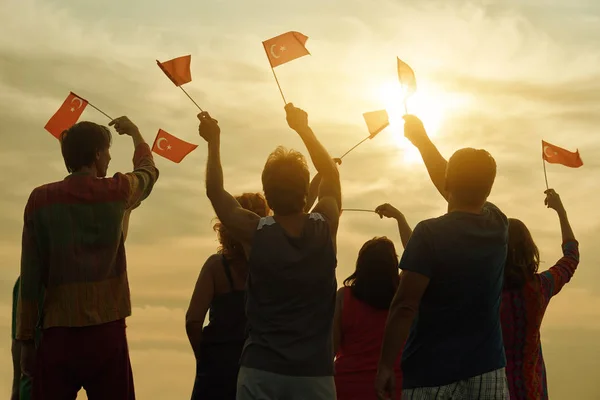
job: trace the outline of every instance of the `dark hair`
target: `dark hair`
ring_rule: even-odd
[[[63,131],[60,137],[61,150],[65,163],[67,169],[69,173],[75,172],[84,167],[91,166],[96,159],[97,152],[110,148],[112,138],[110,130],[106,127],[89,121],[83,121],[77,123],[67,130]]]
[[[527,281],[531,280],[537,272],[539,267],[539,251],[532,237],[530,232],[524,223],[517,219],[509,218],[509,232],[507,258],[505,267],[504,278],[504,288],[508,290],[519,290],[525,285]]]
[[[264,193],[269,206],[277,215],[288,215],[303,211],[305,206],[308,193],[310,176],[306,160],[302,154],[294,150],[288,150],[280,145],[269,155],[262,173],[262,181]]]
[[[376,237],[366,242],[359,251],[356,266],[354,273],[344,280],[344,286],[349,287],[355,297],[359,300],[377,309],[389,309],[391,303],[399,284],[398,258],[393,242],[386,237]]]
[[[446,174],[446,188],[459,203],[463,205],[475,207],[481,205],[485,202],[491,191],[496,175],[496,163],[493,157],[486,150],[469,148],[464,148],[455,152],[451,157],[448,162]]]
[[[223,224],[219,221],[213,227],[217,234],[220,245],[218,253],[223,255],[229,259],[245,259],[244,249],[239,242],[233,239]],[[236,199],[242,208],[253,212],[262,217],[264,217],[268,215],[270,211],[265,198],[259,193],[245,193],[240,196],[236,196]]]

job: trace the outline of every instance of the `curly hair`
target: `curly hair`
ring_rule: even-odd
[[[534,241],[530,232],[524,223],[517,219],[509,218],[509,235],[507,257],[504,275],[504,288],[508,290],[519,290],[530,280],[531,280],[538,271],[540,261],[539,250]]]
[[[364,243],[359,252],[354,273],[344,280],[344,286],[350,288],[354,296],[361,301],[377,309],[388,309],[394,296],[399,284],[398,256],[394,245],[392,241],[386,237],[376,237]]]
[[[229,259],[245,259],[244,249],[239,242],[233,239],[223,224],[219,221],[215,223],[213,228],[217,234],[220,245],[217,252]],[[259,193],[244,193],[241,195],[235,197],[242,208],[253,212],[259,216],[262,217],[269,215],[270,211],[264,196]]]
[[[303,211],[306,203],[306,199],[309,191],[310,175],[305,157],[300,153],[294,150],[288,150],[280,145],[270,154],[263,169],[262,178],[263,190],[269,206],[277,215],[288,215]]]

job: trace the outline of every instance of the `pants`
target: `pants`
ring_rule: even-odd
[[[238,375],[237,394],[237,400],[336,400],[336,390],[333,376],[317,377],[304,377],[288,376],[250,368],[241,367]]]
[[[501,368],[484,374],[450,384],[438,387],[428,387],[408,389],[402,389],[402,400],[510,400],[505,368]]]
[[[76,328],[66,327],[51,328],[44,330],[37,356],[36,367],[34,374],[32,400],[76,400],[78,391],[83,387],[86,391],[89,400],[135,400],[133,377],[130,363],[124,319],[100,325]]]

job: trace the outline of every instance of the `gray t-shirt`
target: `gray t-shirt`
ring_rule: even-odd
[[[335,271],[337,262],[328,222],[320,213],[308,214],[302,236],[297,238],[290,237],[272,216],[260,219],[249,259],[249,274],[247,284],[246,314],[248,319],[249,333],[241,359],[242,366],[290,376],[333,376],[332,326],[337,285]]]

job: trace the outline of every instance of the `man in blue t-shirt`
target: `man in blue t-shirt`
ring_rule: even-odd
[[[399,263],[404,275],[390,308],[376,383],[378,395],[381,399],[394,392],[394,361],[406,341],[402,357],[403,383],[403,398],[434,399],[475,399],[486,400],[509,399],[504,368],[506,364],[500,322],[501,293],[507,248],[508,230],[507,217],[494,205],[486,201],[496,177],[496,163],[488,151],[469,148],[457,150],[447,163],[428,137],[421,121],[416,116],[406,115],[405,120],[405,136],[419,149],[434,185],[448,202],[448,212],[443,216],[423,221],[416,226]]]

